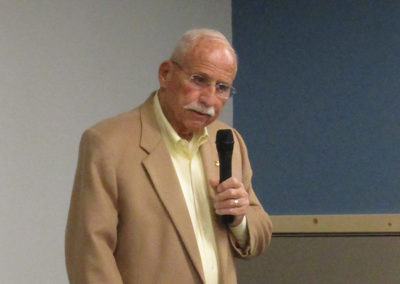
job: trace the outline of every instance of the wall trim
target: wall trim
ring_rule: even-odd
[[[295,234],[349,234],[358,235],[367,234],[400,235],[400,214],[342,214],[338,215],[272,215],[271,217],[274,229],[273,228],[274,235]]]

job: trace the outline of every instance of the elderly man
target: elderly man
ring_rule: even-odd
[[[66,261],[70,283],[208,283],[237,283],[233,256],[245,258],[259,254],[268,246],[271,236],[271,222],[254,193],[251,183],[251,170],[245,145],[240,135],[233,129],[235,144],[232,160],[232,177],[219,184],[218,156],[215,145],[216,133],[220,128],[231,128],[216,119],[233,90],[232,83],[236,74],[237,64],[235,52],[225,37],[217,31],[202,29],[187,31],[178,43],[170,59],[161,63],[158,74],[160,87],[158,91],[152,94],[143,105],[131,111],[103,121],[85,131],[81,141],[78,164],[72,196],[66,234]],[[221,221],[220,215],[233,215],[233,223],[227,224]]]

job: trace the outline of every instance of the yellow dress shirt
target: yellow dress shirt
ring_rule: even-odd
[[[157,95],[155,95],[153,103],[156,119],[161,131],[161,134],[170,154],[174,167],[180,183],[181,187],[191,219],[202,263],[206,284],[219,284],[219,278],[217,249],[211,216],[210,207],[207,194],[207,182],[204,173],[199,147],[208,140],[208,135],[206,127],[201,132],[194,133],[193,137],[190,142],[181,138],[176,132],[166,118],[163,112]],[[247,242],[246,219],[238,226],[231,228],[233,234],[241,245]]]

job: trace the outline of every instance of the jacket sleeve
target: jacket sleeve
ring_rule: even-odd
[[[242,165],[242,181],[245,188],[249,192],[250,205],[247,210],[246,213],[247,224],[249,239],[246,247],[242,248],[238,244],[232,234],[230,234],[230,241],[237,257],[246,258],[259,255],[269,246],[272,234],[272,223],[269,215],[265,212],[252,187],[251,179],[252,177],[252,171],[249,160],[246,146],[240,134],[235,130],[234,130],[240,149]]]
[[[114,162],[111,153],[107,151],[107,147],[96,130],[90,128],[82,136],[79,153],[78,164],[72,194],[67,224],[65,243],[66,264],[69,279],[72,284],[123,283],[113,254],[116,248],[117,238],[118,213],[117,208],[117,186]]]

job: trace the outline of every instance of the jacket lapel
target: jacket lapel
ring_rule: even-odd
[[[147,171],[156,191],[178,232],[184,245],[195,267],[204,283],[204,278],[201,260],[197,243],[190,217],[183,194],[181,190],[180,184],[167,148],[162,139],[154,114],[152,103],[154,94],[141,106],[141,118],[142,128],[141,147],[149,154],[142,162]]]

